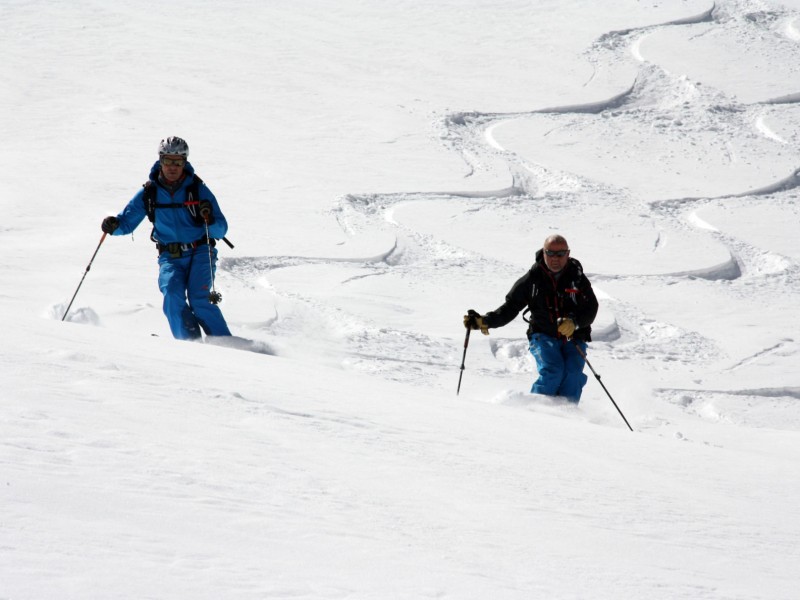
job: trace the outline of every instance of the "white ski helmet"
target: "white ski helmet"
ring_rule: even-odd
[[[189,147],[185,140],[176,136],[171,136],[160,141],[159,148],[159,156],[170,155],[188,157],[189,153]]]

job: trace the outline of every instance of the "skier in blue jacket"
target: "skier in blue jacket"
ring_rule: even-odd
[[[188,159],[189,149],[187,143],[179,137],[169,137],[159,142],[159,159],[152,167],[148,181],[117,216],[105,217],[101,226],[103,232],[113,235],[125,235],[131,233],[147,217],[153,222],[151,238],[156,244],[158,252],[159,275],[158,284],[164,297],[163,309],[175,339],[190,340],[201,338],[201,328],[208,336],[231,336],[230,331],[220,309],[217,305],[221,297],[213,291],[213,279],[217,256],[214,240],[223,238],[227,232],[227,222],[214,195],[196,174]]]

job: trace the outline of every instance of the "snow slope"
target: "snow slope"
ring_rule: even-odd
[[[0,348],[0,599],[81,598],[549,598],[790,599],[798,595],[800,447],[798,172],[800,168],[800,2],[738,0],[662,2],[623,1],[339,2],[173,2],[166,5],[8,0],[1,5],[0,204],[5,343]],[[144,224],[130,237],[103,240],[90,271],[84,271],[101,238],[100,219],[121,209],[145,179],[159,139],[169,134],[188,138],[193,164],[221,201],[235,248],[221,247],[217,283],[236,340],[197,345],[173,341],[161,312],[154,251]],[[527,393],[534,375],[521,318],[488,336],[471,335],[460,396],[455,395],[464,342],[461,314],[494,309],[551,232],[564,233],[602,301],[589,358],[636,432],[630,433],[592,373],[579,407]],[[63,313],[83,275],[85,279],[66,321]]]

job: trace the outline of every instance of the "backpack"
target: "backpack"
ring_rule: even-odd
[[[201,226],[205,225],[205,222],[197,209],[200,201],[200,186],[204,184],[203,180],[195,174],[193,180],[186,188],[186,200],[182,203],[160,203],[156,202],[157,194],[156,184],[150,180],[143,184],[144,191],[143,200],[147,216],[150,222],[154,223],[156,209],[169,208],[186,208],[190,214],[195,223]],[[234,248],[233,244],[225,237],[221,238],[230,248]],[[157,243],[154,237],[155,226],[151,232],[151,240]]]
[[[196,224],[202,225],[205,223],[196,208],[199,203],[199,189],[203,182],[199,176],[195,175],[192,182],[186,187],[186,200],[182,203],[157,203],[156,199],[157,195],[156,185],[152,180],[148,180],[143,186],[144,190],[144,194],[143,199],[147,216],[152,224],[155,220],[155,213],[156,209],[167,208],[186,208]]]

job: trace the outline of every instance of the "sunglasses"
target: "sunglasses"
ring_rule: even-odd
[[[544,250],[545,254],[549,257],[562,257],[566,256],[569,252],[569,250],[555,250],[557,251],[549,250]]]
[[[173,166],[182,167],[186,164],[186,159],[182,158],[173,158],[163,157],[159,160],[163,166]]]

